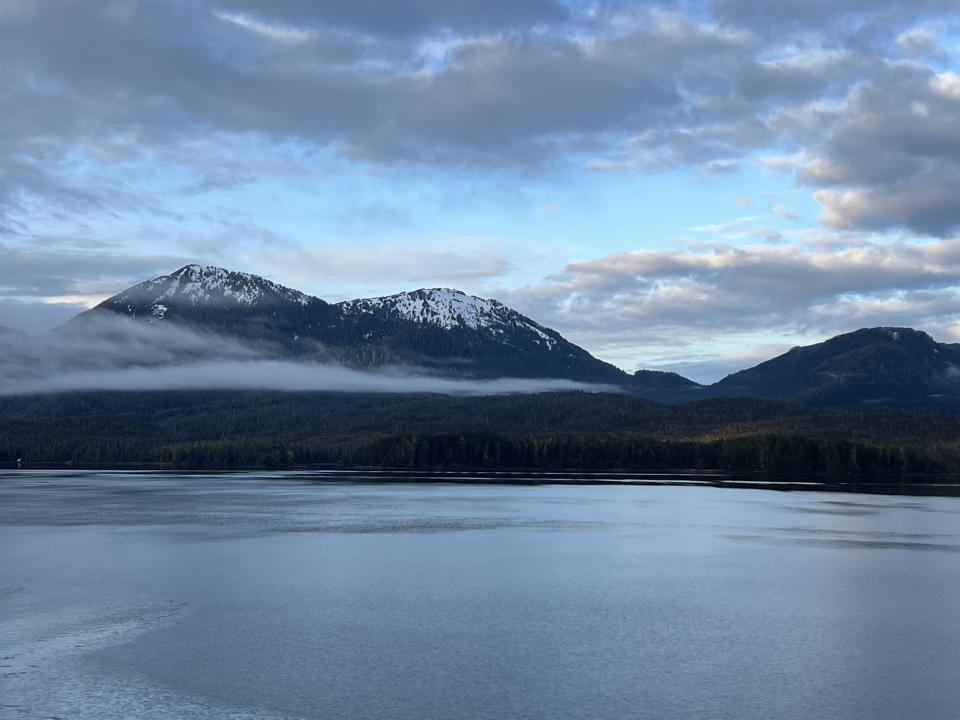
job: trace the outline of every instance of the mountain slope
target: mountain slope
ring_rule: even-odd
[[[264,343],[288,353],[298,351],[300,337],[305,337],[314,326],[336,322],[340,314],[326,302],[251,274],[230,271],[210,266],[188,265],[168,275],[145,281],[110,298],[67,323],[68,330],[92,320],[112,315],[118,315],[152,324],[173,323],[202,331]]]
[[[650,399],[672,403],[723,397],[753,397],[779,399],[813,405],[873,404],[936,407],[960,411],[960,345],[937,343],[927,334],[907,328],[866,328],[807,347],[797,348],[761,364],[729,376],[711,386],[702,386],[676,374],[643,370],[631,375],[597,359],[559,334],[495,300],[484,299],[446,288],[423,289],[395,295],[332,304],[254,275],[191,264],[172,273],[135,285],[71,320],[58,332],[88,337],[98,320],[121,317],[134,322],[136,328],[164,327],[200,331],[179,359],[194,360],[252,349],[261,356],[340,363],[357,368],[405,366],[449,377],[488,378],[501,377],[556,378],[619,386]],[[117,348],[114,337],[107,333],[96,347]],[[70,365],[93,362],[94,352],[87,352]],[[169,362],[170,352],[152,365]]]
[[[870,328],[841,335],[815,345],[797,348],[754,367],[731,375],[711,386],[706,393],[712,396],[747,396],[785,399],[814,404],[871,404],[960,406],[960,345],[937,343],[926,333],[908,328]]]
[[[630,384],[630,375],[598,359],[558,334],[503,304],[445,288],[424,289],[387,297],[350,301],[335,305],[253,275],[191,264],[171,274],[143,282],[109,299],[66,324],[66,332],[98,319],[117,315],[152,325],[172,324],[254,343],[258,349],[280,356],[339,363],[362,368],[396,365],[416,367],[443,375],[466,377],[540,377],[622,385]]]
[[[217,306],[227,308],[236,308],[288,304],[297,304],[305,306],[316,300],[300,292],[277,284],[255,275],[210,266],[188,265],[171,274],[143,282],[105,301],[101,306],[123,307],[127,313],[136,315],[138,310],[149,309],[152,318],[163,319],[169,306],[176,308],[188,307]]]
[[[350,301],[339,304],[345,323],[356,324],[366,342],[387,347],[411,364],[438,369],[444,364],[456,363],[464,373],[488,376],[554,377],[625,385],[629,379],[621,370],[595,358],[585,350],[569,342],[559,334],[495,300],[484,299],[446,288],[432,288],[383,297]]]
[[[634,372],[631,378],[630,386],[633,391],[643,396],[664,401],[691,400],[703,396],[699,393],[705,388],[698,383],[674,372],[669,372],[641,369]]]

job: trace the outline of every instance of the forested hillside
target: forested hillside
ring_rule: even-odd
[[[930,412],[857,407],[813,408],[766,400],[722,399],[665,406],[625,394],[552,393],[539,395],[460,398],[434,395],[351,395],[332,393],[170,392],[162,393],[78,393],[0,398],[0,462],[16,461],[106,465],[114,463],[160,463],[175,467],[213,468],[329,464],[411,467],[517,467],[623,469],[690,468],[800,472],[912,473],[960,471],[960,417]]]

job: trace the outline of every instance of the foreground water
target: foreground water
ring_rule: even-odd
[[[903,497],[691,487],[360,483],[294,474],[191,475],[46,471],[0,473],[0,718],[652,718],[956,720],[960,714],[960,498]]]

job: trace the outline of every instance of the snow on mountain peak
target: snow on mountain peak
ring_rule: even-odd
[[[465,328],[476,330],[486,330],[494,334],[501,334],[508,330],[525,330],[533,334],[551,350],[558,341],[536,323],[495,300],[469,295],[463,291],[447,288],[429,288],[388,296],[349,301],[339,304],[344,312],[354,314],[372,314],[381,311],[394,318],[440,327],[444,329]]]
[[[495,300],[477,297],[452,288],[427,288],[388,296],[347,301],[336,306],[344,316],[374,316],[388,320],[404,321],[449,330],[468,330],[482,333],[509,345],[532,345],[554,351],[562,339],[557,333],[539,325],[527,317]],[[172,273],[142,283],[107,300],[105,304],[128,315],[144,317],[153,323],[181,316],[180,309],[184,306],[199,308],[207,306],[234,307],[254,307],[262,303],[293,303],[305,306],[315,302],[324,304],[318,299],[251,274],[206,265],[190,264]]]
[[[139,300],[151,305],[153,317],[163,319],[170,300],[186,301],[195,306],[213,302],[225,301],[243,306],[253,306],[267,297],[307,305],[311,299],[304,294],[248,273],[229,271],[218,267],[193,264],[184,267],[171,274],[147,281],[115,297],[118,303]]]

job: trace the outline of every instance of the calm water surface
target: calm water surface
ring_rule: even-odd
[[[23,471],[0,473],[0,718],[553,718],[957,720],[960,716],[960,498],[903,497],[692,487],[351,483],[291,473],[218,475]]]

